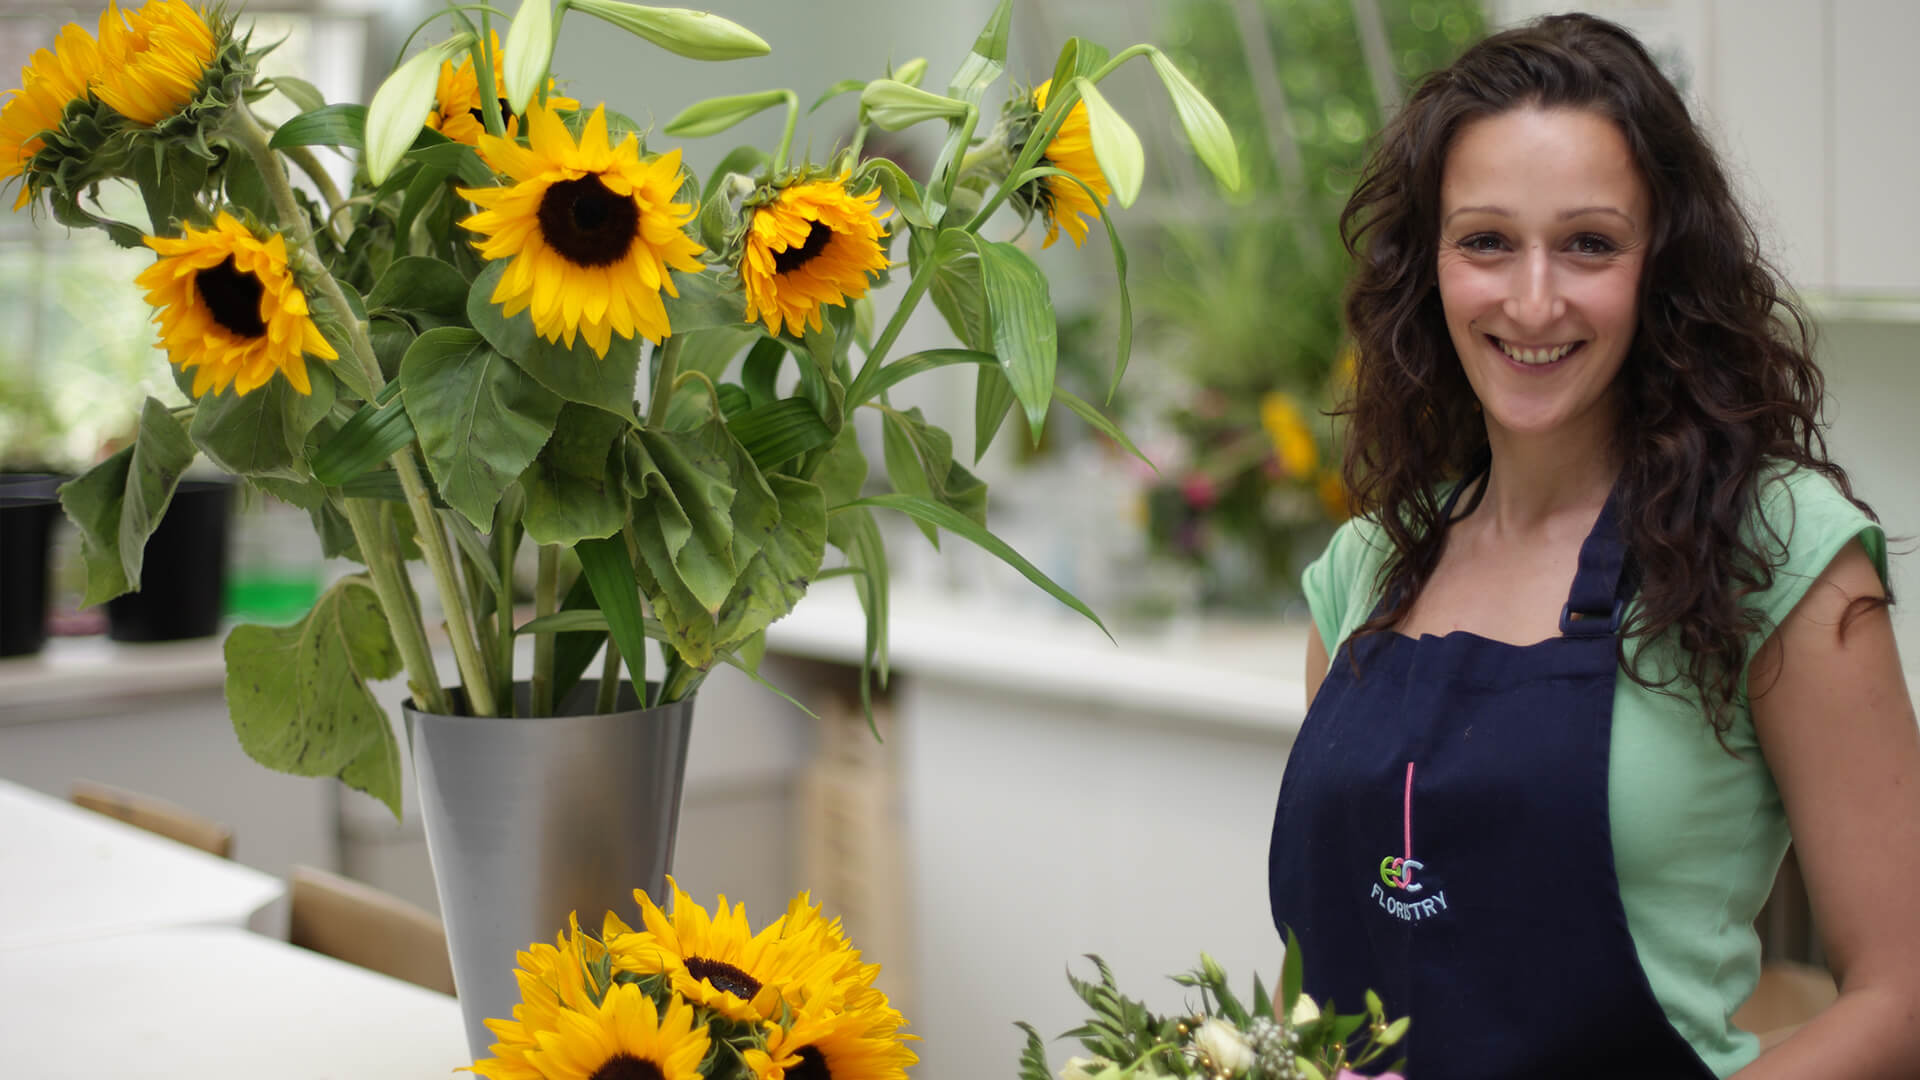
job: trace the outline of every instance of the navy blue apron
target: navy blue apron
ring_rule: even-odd
[[[1270,897],[1276,926],[1298,936],[1310,995],[1348,1012],[1361,1012],[1366,988],[1377,990],[1391,1015],[1413,1018],[1405,1045],[1408,1080],[1506,1080],[1510,1078],[1708,1078],[1714,1075],[1663,1014],[1644,975],[1629,933],[1612,858],[1608,782],[1617,632],[1625,599],[1625,551],[1611,498],[1584,543],[1558,637],[1522,647],[1459,631],[1440,636],[1370,635],[1360,642],[1357,677],[1344,644],[1333,660],[1287,760],[1270,848]],[[1442,520],[1449,520],[1463,484],[1448,499]]]

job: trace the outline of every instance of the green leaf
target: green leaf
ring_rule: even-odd
[[[786,346],[778,338],[761,338],[750,351],[742,366],[741,382],[751,404],[757,406],[770,404],[779,399],[777,379],[787,354]]]
[[[1303,980],[1303,959],[1296,936],[1289,927],[1287,931],[1281,981],[1280,1010],[1285,1016],[1291,1016],[1300,993]]]
[[[888,408],[883,410],[883,454],[889,478],[895,490],[903,494],[928,500],[934,497],[933,488],[918,456],[904,416],[895,410]],[[937,550],[939,545],[938,530],[932,523],[917,520],[918,527]],[[948,463],[952,459],[949,446]]]
[[[1048,167],[1031,170],[1022,176],[1032,178],[1057,175],[1081,187],[1095,207],[1106,230],[1115,264],[1118,292],[1120,323],[1116,364],[1108,392],[1109,404],[1129,365],[1133,330],[1132,308],[1127,281],[1127,256],[1119,234],[1104,204],[1081,178],[1063,170]]]
[[[661,298],[669,319],[671,333],[680,334],[717,327],[737,327],[745,324],[744,299],[739,287],[722,287],[716,272],[709,271],[696,274],[670,270],[670,278],[677,290],[678,296],[663,293]]]
[[[370,312],[390,309],[408,312],[422,312],[444,319],[459,319],[465,315],[471,285],[451,266],[437,258],[410,256],[394,260],[365,299]]]
[[[832,444],[836,435],[820,418],[812,403],[801,397],[782,399],[752,408],[728,421],[728,427],[762,470],[770,470],[816,448]]]
[[[627,490],[635,497],[634,522],[643,557],[657,579],[679,583],[710,620],[737,580],[730,511],[735,494],[729,469],[715,439],[696,433],[641,431],[628,440]]]
[[[832,514],[829,519],[829,541],[842,551],[855,574],[854,587],[865,617],[865,634],[862,658],[863,701],[869,699],[866,682],[870,671],[877,671],[879,685],[886,686],[889,673],[890,574],[884,542],[871,510],[862,508],[846,513]]]
[[[869,465],[862,451],[854,425],[845,425],[838,434],[831,450],[820,458],[810,478],[821,486],[830,509],[837,508],[858,498],[868,477]]]
[[[1012,0],[1001,0],[979,35],[949,85],[948,95],[978,106],[986,90],[1004,69],[1011,24]]]
[[[145,543],[163,518],[181,474],[193,458],[194,449],[181,425],[160,402],[148,397],[144,405],[134,443],[57,489],[64,511],[79,532],[87,581],[81,606],[91,606],[137,588],[142,576]]]
[[[315,479],[328,486],[336,486],[373,469],[411,443],[416,435],[402,402],[393,401],[383,406],[372,403],[365,404],[332,436],[323,442],[310,458],[310,465]]]
[[[179,232],[178,225],[207,223],[207,213],[197,198],[207,185],[209,174],[208,162],[190,153],[168,154],[156,147],[154,153],[136,153],[131,159],[129,171],[142,195],[155,235],[172,236]]]
[[[310,82],[286,75],[275,75],[270,80],[274,89],[278,91],[304,113],[324,108],[326,103],[320,90]]]
[[[1009,243],[978,241],[983,288],[993,324],[993,351],[998,355],[1015,395],[1025,407],[1033,439],[1038,443],[1054,385],[1057,360],[1057,329],[1046,277],[1027,254]]]
[[[883,494],[862,498],[835,509],[836,513],[855,507],[867,506],[892,509],[905,513],[919,521],[926,521],[957,534],[983,548],[1020,572],[1028,580],[1091,621],[1112,639],[1103,622],[1084,603],[1060,586],[985,528],[951,507],[927,500],[899,494]]]
[[[1165,86],[1181,124],[1196,153],[1222,185],[1232,192],[1240,189],[1242,179],[1235,140],[1218,112],[1206,98],[1162,52],[1155,48],[1148,53],[1151,64]]]
[[[507,259],[491,262],[473,284],[468,295],[467,313],[472,325],[495,351],[512,359],[516,366],[562,399],[601,408],[624,418],[631,418],[639,362],[639,338],[612,337],[606,357],[598,357],[584,338],[576,338],[573,347],[539,338],[527,309],[508,320],[490,298],[506,268]]]
[[[521,0],[521,4],[511,24],[502,48],[502,75],[509,105],[515,114],[524,115],[528,103],[534,98],[548,70],[555,42],[555,22],[550,0]]]
[[[365,115],[365,165],[369,179],[376,185],[385,181],[416,139],[434,106],[440,64],[464,54],[475,39],[471,33],[461,33],[428,48],[405,61],[376,89]]]
[[[1071,37],[1063,44],[1050,80],[1051,87],[1065,88],[1077,77],[1090,76],[1107,63],[1110,55],[1107,49],[1085,38]]]
[[[585,613],[599,620],[597,627],[557,633],[554,640],[554,700],[563,701],[585,673],[608,639],[605,616],[593,607],[595,601],[590,578],[584,572],[576,575],[560,605],[561,612],[566,614]],[[640,670],[631,655],[626,655],[628,670],[636,672]],[[638,587],[635,583],[631,588],[637,599]],[[644,678],[636,673],[636,682],[643,682]]]
[[[1053,1080],[1052,1072],[1048,1062],[1044,1043],[1036,1030],[1024,1021],[1016,1021],[1016,1025],[1026,1034],[1026,1041],[1020,1055],[1018,1070],[1018,1080]]]
[[[1254,990],[1252,1008],[1254,1015],[1261,1017],[1274,1018],[1273,1004],[1261,979],[1256,973],[1254,980]]]
[[[367,107],[359,104],[341,103],[310,109],[295,116],[279,127],[270,140],[269,147],[277,150],[300,146],[322,145],[356,150],[363,146]]]
[[[903,381],[928,371],[957,364],[973,364],[983,366],[998,366],[999,360],[992,353],[966,349],[934,349],[912,354],[889,363],[875,371],[867,383],[856,382],[854,387],[849,390],[849,408],[856,408],[867,403]]]
[[[889,475],[898,491],[949,505],[983,527],[985,523],[985,485],[953,460],[951,438],[944,430],[927,423],[918,408],[902,412],[883,406],[885,450]],[[938,547],[938,535],[930,523],[918,522],[929,541]]]
[[[620,535],[606,538],[582,540],[575,549],[594,600],[605,619],[610,632],[623,657],[644,657],[645,632],[642,622],[636,571],[629,555],[625,538]]]
[[[982,278],[980,258],[970,250],[965,253],[941,259],[935,268],[929,286],[929,295],[957,338],[970,349],[990,353],[994,347],[992,324]]]
[[[1157,468],[1114,422],[1100,413],[1097,407],[1057,386],[1054,393],[1055,400],[1064,404],[1089,424],[1113,440],[1125,450],[1158,472]]]
[[[428,170],[459,178],[467,187],[493,187],[497,182],[495,174],[478,155],[474,148],[455,141],[448,140],[425,128],[420,139],[406,156],[410,159],[418,161]]]
[[[879,184],[887,201],[900,211],[902,217],[916,230],[929,229],[933,223],[924,206],[924,193],[916,182],[896,164],[886,158],[873,158],[861,164],[855,178],[856,185],[871,177]]]
[[[996,357],[996,367],[984,367],[977,371],[975,413],[975,458],[976,463],[984,456],[998,432],[1016,399],[1015,393]]]
[[[569,7],[584,11],[646,39],[659,47],[691,59],[713,61],[747,58],[768,54],[770,47],[765,41],[745,28],[722,17],[705,12],[674,8],[647,7],[615,0],[571,0]]]
[[[627,520],[628,500],[623,486],[623,458],[620,445],[628,424],[603,411],[571,403],[562,406],[553,434],[521,479],[528,500],[523,520],[527,533],[536,543],[571,546],[582,539],[608,537],[617,532]]]
[[[525,472],[553,432],[562,401],[491,348],[478,332],[451,326],[424,333],[407,352],[401,367],[402,394],[428,465],[443,498],[478,527],[491,527],[494,506],[505,488]]]
[[[276,770],[302,776],[333,776],[381,800],[399,817],[401,780],[398,747],[388,718],[367,683],[392,677],[401,669],[400,658],[370,583],[362,576],[341,579],[321,597],[305,618],[290,627],[238,626],[227,637],[224,648],[228,711],[243,749],[256,761]]]
[[[297,480],[303,478],[296,464],[304,455],[307,435],[332,408],[337,388],[324,366],[314,362],[307,367],[312,394],[300,395],[282,375],[242,396],[231,386],[224,392],[206,394],[199,400],[189,433],[196,445],[217,465],[231,473],[249,476],[275,476]]]
[[[1384,1047],[1389,1047],[1398,1043],[1405,1035],[1410,1025],[1410,1018],[1404,1016],[1387,1024],[1386,1029],[1377,1036],[1377,1043]]]
[[[770,90],[759,92],[711,98],[687,107],[666,124],[663,130],[668,135],[684,137],[704,137],[720,133],[768,109],[786,102],[792,92],[784,90]]]
[[[738,174],[751,179],[771,162],[769,156],[757,146],[739,146],[730,151],[718,164],[708,176],[702,192],[702,204],[710,203],[728,175]]]
[[[1115,197],[1122,207],[1130,207],[1138,197],[1143,182],[1144,152],[1138,136],[1120,113],[1111,106],[1090,79],[1079,77],[1073,81],[1087,109],[1092,144],[1097,162],[1112,188]]]
[[[397,378],[401,361],[417,336],[416,332],[406,320],[397,316],[377,314],[369,318],[367,330],[369,338],[381,367],[382,376],[389,381],[390,387]]]

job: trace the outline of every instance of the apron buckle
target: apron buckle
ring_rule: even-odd
[[[1579,637],[1612,636],[1617,632],[1621,622],[1625,604],[1625,600],[1615,600],[1610,615],[1604,616],[1591,612],[1575,612],[1570,599],[1563,607],[1559,624],[1562,635]]]

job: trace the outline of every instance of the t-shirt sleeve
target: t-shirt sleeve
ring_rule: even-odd
[[[1334,656],[1348,628],[1358,621],[1353,616],[1354,606],[1371,604],[1368,566],[1377,566],[1380,554],[1371,543],[1372,528],[1357,517],[1345,523],[1334,533],[1323,553],[1304,570],[1302,580],[1303,591],[1327,654]]]
[[[1809,470],[1798,469],[1763,480],[1758,500],[1760,531],[1750,537],[1777,561],[1783,548],[1786,561],[1775,569],[1771,586],[1744,599],[1745,605],[1765,616],[1764,628],[1752,645],[1755,650],[1784,620],[1848,543],[1858,539],[1873,562],[1884,587],[1889,583],[1885,534],[1881,527],[1843,495],[1830,478]]]

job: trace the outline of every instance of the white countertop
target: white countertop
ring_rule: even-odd
[[[0,1074],[41,1080],[178,1080],[450,1080],[471,1063],[456,999],[240,929],[179,928],[57,946],[0,951],[0,1013],[8,1036],[0,1045]],[[137,907],[142,899],[134,892],[121,902]]]
[[[0,957],[11,951],[178,926],[252,927],[268,930],[286,889],[280,879],[7,781],[0,781]]]

